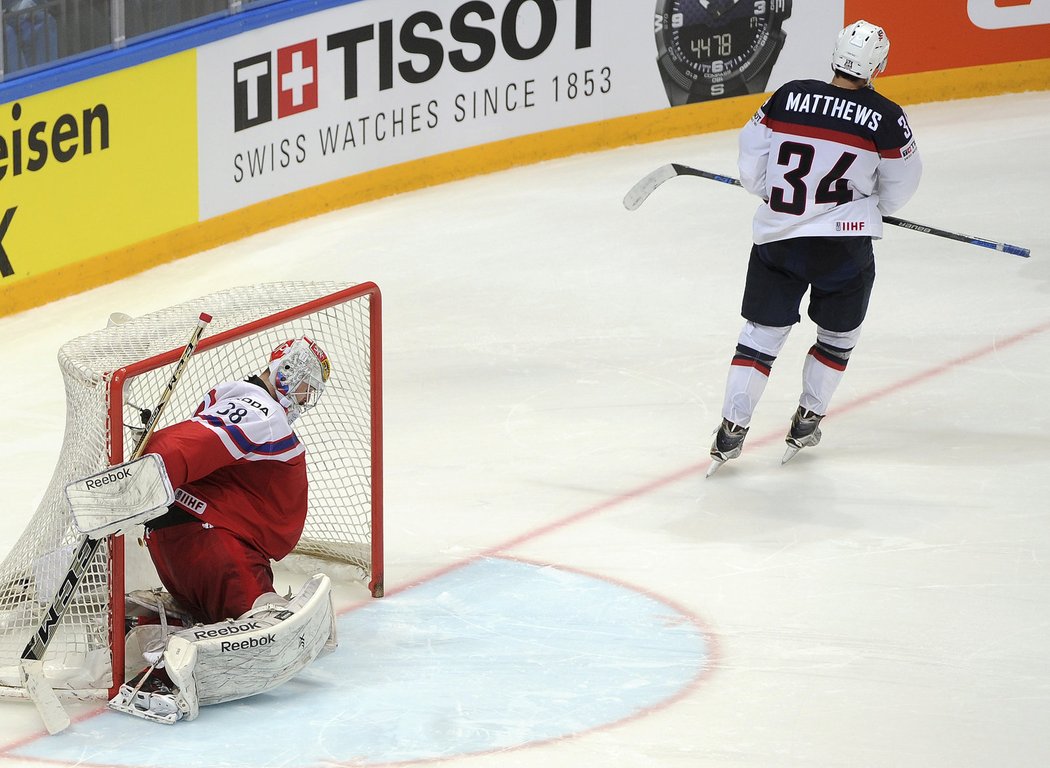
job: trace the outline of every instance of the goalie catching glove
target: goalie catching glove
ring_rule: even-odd
[[[174,500],[174,493],[162,459],[158,454],[147,454],[138,459],[117,465],[67,485],[65,490],[75,526],[80,533],[92,539],[99,539],[112,534],[122,532],[165,513]]]

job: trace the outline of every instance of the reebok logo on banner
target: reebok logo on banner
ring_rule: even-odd
[[[278,49],[276,53],[276,71],[274,71],[272,54],[268,52],[234,62],[234,131],[238,132],[273,120],[274,89],[276,89],[277,119],[317,108],[318,104],[317,46],[315,40],[309,40]]]

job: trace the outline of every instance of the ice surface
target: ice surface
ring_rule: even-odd
[[[55,356],[61,342],[103,324],[114,310],[137,314],[231,285],[285,279],[375,280],[385,292],[387,598],[373,602],[355,585],[340,589],[342,647],[292,683],[265,696],[202,710],[200,720],[166,728],[81,705],[69,732],[44,737],[32,705],[0,702],[0,765],[287,766],[377,765],[421,761],[453,766],[806,766],[982,767],[1040,768],[1050,763],[1050,511],[1050,250],[1044,186],[1050,172],[1050,92],[914,106],[908,110],[927,167],[922,187],[901,217],[1032,248],[1031,260],[891,227],[876,248],[879,274],[865,331],[823,429],[823,442],[782,467],[783,436],[797,401],[802,359],[814,336],[808,319],[795,330],[776,365],[741,458],[705,481],[706,457],[735,340],[754,200],[740,189],[696,178],[671,179],[634,213],[623,210],[622,196],[643,174],[672,161],[735,176],[735,132],[713,134],[569,158],[395,197],[306,220],[0,321],[8,396],[0,432],[9,447],[0,475],[7,507],[0,523],[0,554],[14,544],[49,480],[62,441],[64,398]]]

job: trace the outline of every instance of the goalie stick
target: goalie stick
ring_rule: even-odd
[[[66,612],[86,571],[105,536],[94,538],[82,536],[77,545],[69,567],[39,627],[27,644],[21,655],[21,675],[28,694],[34,702],[49,733],[54,734],[68,727],[70,720],[53,689],[43,675],[43,658],[63,616]],[[158,404],[154,409],[132,454],[131,460],[140,458],[173,392],[201,338],[206,327],[212,318],[207,313],[201,313]]]
[[[641,206],[653,191],[666,181],[679,176],[695,176],[735,186],[742,186],[738,179],[698,169],[680,163],[671,163],[660,167],[645,176],[630,189],[622,201],[627,210],[635,210]],[[883,216],[882,221],[887,224],[970,244],[992,249],[1026,258],[1030,257],[1030,249],[1018,246],[940,229],[891,216]]]

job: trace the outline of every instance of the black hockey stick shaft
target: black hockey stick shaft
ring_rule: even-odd
[[[671,163],[657,169],[646,176],[633,186],[624,199],[624,205],[629,210],[636,210],[656,188],[666,181],[677,176],[695,176],[736,186],[742,186],[738,179],[698,169],[679,163]],[[941,229],[890,216],[882,216],[882,222],[899,227],[996,250],[1026,258],[1030,257],[1030,249],[1019,246]]]
[[[1030,249],[1007,243],[994,241],[983,238],[949,231],[890,216],[882,216],[882,222],[903,228],[934,235],[941,237],[1008,253],[1026,258],[1030,257]]]
[[[101,544],[102,539],[92,539],[86,536],[82,536],[69,568],[39,627],[21,654],[22,660],[31,660],[40,661],[43,657],[87,570]]]
[[[22,653],[22,660],[41,661],[54,635],[103,539],[93,539],[83,535],[79,542],[67,572],[40,625]],[[201,338],[212,316],[202,313],[163,393],[159,402],[133,452],[132,459],[141,457],[149,438],[155,429],[159,419]]]

